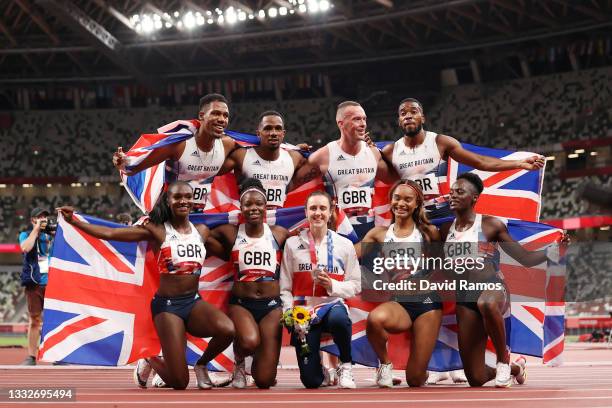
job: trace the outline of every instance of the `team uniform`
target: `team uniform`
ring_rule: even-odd
[[[311,326],[306,338],[311,352],[305,357],[299,354],[300,341],[292,334],[292,343],[295,347],[302,383],[309,388],[315,388],[321,385],[324,379],[319,351],[322,332],[330,332],[339,350],[339,358],[342,363],[352,362],[351,347],[352,323],[344,300],[354,296],[361,292],[360,268],[353,245],[351,241],[330,230],[319,245],[315,245],[308,230],[304,230],[297,236],[291,237],[286,241],[282,259],[280,281],[283,310],[290,309],[297,302],[303,301],[306,307],[311,310]],[[332,287],[329,291],[314,282],[313,276],[316,269],[325,269],[332,281]]]
[[[423,143],[413,148],[406,146],[403,137],[394,143],[392,155],[392,164],[399,175],[401,179],[408,179],[416,181],[422,188],[425,200],[424,205],[429,219],[452,216],[448,203],[440,191],[439,184],[446,181],[447,166],[446,161],[442,159],[436,141],[438,135],[436,133],[427,131]]]
[[[279,158],[272,161],[265,160],[260,157],[254,148],[248,148],[246,152],[242,165],[242,172],[246,177],[260,180],[266,191],[266,201],[269,209],[279,208],[283,206],[286,198],[288,187],[292,179],[295,169],[294,163],[289,152],[284,149],[279,149]]]
[[[195,137],[185,140],[185,148],[181,156],[178,161],[168,161],[166,167],[170,179],[188,181],[193,189],[194,212],[202,212],[206,207],[207,199],[214,176],[220,171],[225,159],[225,153],[222,138],[214,138],[213,146],[210,152],[204,152],[197,146]]]
[[[166,233],[165,239],[160,249],[158,260],[158,267],[161,274],[188,275],[194,275],[199,276],[206,256],[206,250],[201,235],[192,223],[190,223],[191,232],[184,234],[180,234],[168,221],[164,225]],[[196,302],[200,299],[198,292],[175,297],[162,297],[155,295],[151,303],[151,309],[153,317],[162,312],[168,312],[176,315],[182,318],[186,324],[189,316],[189,315]]]
[[[469,282],[501,283],[507,303],[505,310],[509,313],[509,299],[507,291],[500,268],[500,253],[497,244],[488,242],[482,230],[482,214],[476,214],[473,225],[468,229],[464,231],[457,231],[455,227],[456,221],[453,221],[449,229],[444,247],[445,256],[449,258],[471,258],[476,259],[481,257],[484,261],[485,265],[491,264],[495,272],[492,276],[482,279],[470,277]],[[467,307],[479,313],[479,311],[476,303],[483,290],[463,290],[458,287],[456,293],[457,303]],[[466,274],[471,275],[468,270]]]
[[[329,163],[327,173],[324,175],[328,192],[336,200],[338,207],[346,213],[358,237],[362,239],[365,235],[374,225],[374,215],[372,209],[372,196],[374,192],[374,184],[378,165],[377,160],[372,151],[364,141],[360,141],[360,150],[355,156],[351,155],[343,151],[337,141],[331,141],[327,146],[329,153]]]
[[[384,239],[385,257],[391,257],[398,255],[407,255],[413,258],[418,258],[422,255],[423,235],[415,225],[411,234],[406,237],[397,237],[394,232],[394,224],[391,224],[386,231]],[[406,310],[413,322],[421,315],[432,310],[442,310],[442,304],[438,295],[434,292],[414,294],[409,296],[399,296],[394,299]],[[408,271],[412,276],[421,275],[421,271]],[[392,245],[395,243],[399,245]]]
[[[280,248],[269,226],[264,224],[264,234],[257,238],[247,236],[245,229],[245,224],[240,224],[231,255],[234,266],[234,282],[273,282],[279,280],[281,257]],[[258,299],[240,298],[232,295],[228,303],[242,306],[250,312],[258,324],[270,311],[281,307],[281,297]]]

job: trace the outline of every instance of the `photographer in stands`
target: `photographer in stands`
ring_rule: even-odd
[[[49,256],[52,242],[57,226],[48,222],[49,211],[42,208],[34,208],[31,213],[31,227],[19,234],[19,241],[23,256],[23,267],[21,275],[21,283],[25,288],[25,294],[27,302],[29,315],[28,338],[28,356],[21,365],[36,365],[36,358],[38,350],[42,325],[42,315],[45,290],[49,266]]]

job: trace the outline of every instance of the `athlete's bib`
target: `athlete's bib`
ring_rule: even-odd
[[[271,246],[269,248],[255,247],[248,248],[242,247],[239,251],[239,256],[238,263],[239,269],[242,275],[240,280],[243,280],[264,277],[273,278],[276,276],[277,260],[276,250]]]
[[[193,180],[188,182],[191,187],[192,187],[193,191],[193,197],[194,207],[201,207],[203,208],[206,204],[208,196],[210,192],[212,183],[205,180]]]
[[[440,195],[438,180],[437,176],[433,173],[428,173],[430,174],[416,175],[408,178],[419,184],[423,192],[424,196],[428,196],[433,195],[437,196]]]
[[[338,206],[342,209],[371,208],[372,198],[372,191],[371,187],[358,187],[348,186],[341,190],[338,195]]]

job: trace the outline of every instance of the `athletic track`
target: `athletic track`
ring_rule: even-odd
[[[76,402],[16,403],[0,402],[0,407],[21,405],[26,406],[132,407],[153,406],[164,408],[176,406],[189,407],[193,406],[226,408],[259,406],[276,407],[308,408],[341,407],[357,408],[362,407],[489,407],[494,408],[527,406],[531,408],[559,407],[612,407],[612,348],[607,348],[605,344],[567,344],[564,366],[555,368],[541,366],[539,359],[528,358],[528,384],[507,389],[496,389],[489,384],[479,389],[447,383],[410,390],[404,384],[390,390],[377,389],[373,384],[374,369],[355,368],[355,377],[359,388],[355,390],[341,390],[334,387],[315,390],[305,390],[301,386],[291,349],[284,349],[281,360],[286,364],[279,370],[277,386],[269,390],[250,388],[243,390],[224,388],[202,391],[195,388],[195,379],[192,372],[191,384],[186,391],[176,391],[168,389],[139,389],[132,384],[132,370],[125,367],[115,368],[103,368],[41,365],[34,367],[21,367],[12,365],[22,360],[25,354],[23,349],[0,349],[0,363],[8,365],[0,366],[0,388],[13,387],[76,387]],[[395,372],[402,378],[404,373]]]

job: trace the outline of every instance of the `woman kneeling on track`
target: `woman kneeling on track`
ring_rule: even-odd
[[[520,356],[514,363],[510,363],[510,351],[506,343],[506,332],[504,318],[510,314],[510,298],[499,268],[500,254],[497,242],[501,244],[505,252],[524,266],[534,266],[547,261],[547,251],[527,251],[511,237],[504,223],[495,217],[474,213],[474,207],[483,188],[483,181],[474,173],[465,173],[457,177],[450,191],[450,207],[456,216],[455,220],[442,226],[441,235],[445,239],[444,250],[447,258],[470,258],[480,262],[481,266],[466,269],[464,273],[457,272],[456,313],[458,328],[458,342],[460,354],[466,376],[471,386],[480,386],[495,378],[495,387],[511,387],[513,378],[517,384],[522,384],[526,381],[525,358]],[[496,352],[496,368],[485,365],[486,337],[490,337]],[[461,281],[465,283],[492,286],[489,290],[467,287],[461,288]]]
[[[352,333],[352,323],[344,300],[358,294],[361,290],[360,269],[353,244],[347,239],[328,228],[328,223],[332,214],[332,203],[329,194],[316,190],[307,197],[305,211],[309,227],[287,240],[282,259],[280,285],[284,312],[290,309],[294,306],[294,297],[306,297],[306,306],[313,317],[306,339],[309,350],[306,354],[302,352],[302,345],[296,333],[292,333],[292,344],[295,348],[300,372],[300,379],[306,388],[315,388],[329,384],[329,372],[322,365],[319,351],[322,331],[330,333],[339,351],[340,366],[339,373],[339,388],[356,388],[352,373],[351,339]]]
[[[231,258],[235,267],[234,282],[229,303],[229,315],[236,328],[236,336],[234,342],[235,364],[232,385],[236,388],[245,388],[247,384],[245,368],[245,357],[253,355],[252,376],[258,388],[268,388],[275,384],[281,344],[282,328],[279,323],[282,315],[279,282],[281,250],[288,234],[287,230],[279,226],[270,226],[265,223],[266,205],[266,197],[265,190],[259,180],[250,178],[244,181],[240,187],[240,207],[245,223],[238,226],[228,224],[219,226],[211,231],[211,236],[221,244],[218,248],[209,247],[209,251],[222,259],[229,260],[230,254],[225,248],[231,248]]]
[[[422,386],[428,377],[427,366],[435,346],[441,324],[442,314],[442,304],[436,292],[415,290],[409,295],[399,295],[392,300],[381,304],[369,313],[366,328],[367,337],[380,361],[380,366],[377,371],[376,382],[379,387],[393,387],[392,367],[387,351],[387,341],[390,334],[402,333],[411,330],[413,335],[406,371],[406,381],[412,387]],[[410,253],[410,257],[419,258],[424,251],[423,244],[441,240],[439,232],[427,219],[423,205],[424,199],[420,186],[412,180],[400,180],[394,184],[389,193],[392,218],[392,224],[388,227],[376,227],[367,233],[361,243],[380,243],[386,256],[392,257],[394,253]],[[408,270],[395,273],[391,279],[395,282],[417,277],[422,278],[423,272]],[[356,245],[361,253],[360,243]],[[388,246],[396,246],[395,251]]]
[[[199,277],[206,253],[204,244],[209,236],[209,229],[203,225],[194,226],[189,220],[189,214],[193,205],[193,190],[187,182],[179,181],[172,183],[156,208],[152,213],[149,224],[120,228],[109,228],[84,222],[73,216],[74,209],[70,207],[57,208],[68,223],[92,236],[107,240],[131,242],[150,241],[159,249],[158,265],[160,272],[160,282],[158,290],[151,302],[151,310],[156,330],[160,340],[163,358],[155,357],[139,360],[134,373],[134,379],[141,388],[146,388],[148,378],[153,368],[167,385],[175,389],[185,389],[189,382],[189,374],[185,356],[186,342],[185,332],[197,337],[212,337],[206,350],[194,367],[198,388],[207,389],[213,386],[207,370],[207,364],[230,345],[234,336],[234,326],[231,320],[222,312],[199,297],[198,292]]]

